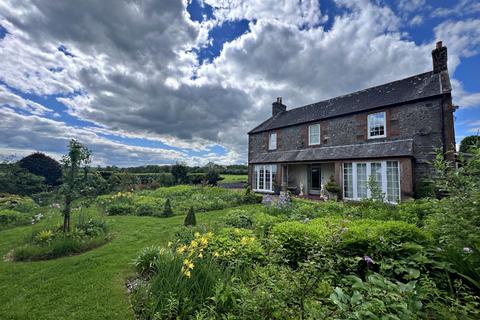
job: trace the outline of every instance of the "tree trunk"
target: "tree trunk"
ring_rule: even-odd
[[[69,232],[70,230],[70,221],[71,203],[71,197],[70,195],[66,195],[65,200],[65,206],[63,214],[64,215],[63,232]]]

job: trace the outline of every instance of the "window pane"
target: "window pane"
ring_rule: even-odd
[[[320,124],[316,124],[314,125],[310,125],[309,128],[309,143],[310,145],[315,144],[320,144]]]
[[[271,150],[275,150],[277,147],[277,134],[275,133],[271,133],[270,136],[269,145],[269,149]]]
[[[358,163],[356,164],[357,176],[357,197],[360,198],[367,198],[368,183],[367,176],[367,164],[365,163]]]
[[[376,182],[380,190],[384,190],[382,188],[382,182],[381,167],[381,163],[371,163],[371,175]]]
[[[254,174],[252,184],[253,182],[253,189],[257,189],[258,185],[258,176],[259,166],[255,165],[257,166],[254,166]]]
[[[263,190],[264,188],[264,166],[260,166],[259,175],[259,190]]]
[[[398,161],[387,161],[387,200],[390,202],[399,202],[400,198],[399,179],[399,166]]]
[[[270,165],[266,165],[265,168],[265,190],[272,190],[270,176]]]
[[[377,113],[368,115],[368,123],[369,137],[382,136],[386,135],[385,134],[385,130],[386,114],[385,112],[380,112],[382,113]]]
[[[352,163],[344,163],[344,197],[347,198],[353,198],[353,174]]]

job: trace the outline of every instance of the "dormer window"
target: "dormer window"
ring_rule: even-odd
[[[268,149],[271,150],[276,150],[277,148],[277,133],[275,132],[271,133],[270,132],[269,139],[269,144]]]
[[[320,143],[320,124],[313,124],[308,127],[308,145],[319,145]]]
[[[386,137],[386,112],[380,112],[376,113],[370,114],[368,116],[368,137],[369,139],[380,138]]]

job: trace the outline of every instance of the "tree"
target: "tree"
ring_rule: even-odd
[[[44,182],[44,178],[40,176],[35,175],[15,164],[5,164],[3,168],[3,173],[0,172],[0,193],[6,193],[22,195],[30,195],[41,192],[46,191],[47,187]]]
[[[47,185],[54,186],[59,184],[59,181],[62,175],[62,169],[60,163],[48,156],[40,152],[36,152],[21,159],[19,162],[19,166],[27,170],[31,173],[45,178],[45,182]]]
[[[162,217],[169,217],[173,216],[173,212],[171,206],[170,200],[168,197],[165,203],[164,208],[164,209],[162,213]]]
[[[471,135],[473,136],[468,136],[461,140],[460,147],[459,151],[463,153],[470,153],[472,148],[475,147],[480,147],[480,135]]]
[[[195,226],[196,224],[196,219],[194,210],[192,205],[189,210],[186,216],[184,221],[184,225],[188,227],[189,226]]]
[[[64,218],[63,231],[66,232],[70,231],[70,225],[71,205],[72,201],[76,198],[85,182],[85,177],[80,175],[80,170],[85,170],[90,163],[91,152],[87,147],[74,139],[72,139],[69,144],[68,148],[69,150],[68,154],[63,157],[62,162],[65,169],[64,186],[62,190],[65,196],[65,206],[63,212]]]
[[[176,184],[180,183],[184,183],[187,181],[187,177],[188,169],[186,165],[182,163],[178,162],[176,164],[171,167],[171,174],[173,175]]]

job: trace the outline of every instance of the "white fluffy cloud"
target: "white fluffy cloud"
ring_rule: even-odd
[[[431,69],[431,51],[435,41],[419,45],[408,39],[401,29],[403,18],[398,16],[391,8],[378,2],[337,0],[338,16],[326,16],[321,1],[298,1],[294,0],[266,1],[203,0],[214,9],[214,19],[200,23],[190,21],[185,0],[106,1],[54,2],[43,0],[7,0],[0,3],[0,24],[10,32],[0,43],[0,78],[7,86],[0,85],[0,111],[7,121],[0,122],[0,149],[37,149],[60,154],[69,138],[76,137],[91,145],[102,163],[128,165],[171,162],[181,160],[197,163],[213,160],[228,163],[246,161],[247,131],[269,116],[272,102],[276,96],[282,96],[289,107],[298,106],[405,77]],[[478,53],[480,20],[447,21],[435,28],[435,36],[449,47],[450,67],[452,74],[461,59]],[[242,20],[250,20],[249,32],[224,45],[220,55],[211,62],[199,63],[195,50],[209,44],[208,31],[226,21]],[[12,92],[9,88],[42,96],[55,94],[58,101],[65,105],[68,116],[95,124],[87,127],[75,127],[52,117],[54,111]],[[425,0],[398,1],[397,6],[410,17],[413,24],[421,23],[422,16],[412,17]],[[129,139],[141,139],[166,145],[171,148],[133,146],[109,139],[108,135]],[[459,105],[478,105],[477,93],[466,93],[459,82],[453,81],[454,88],[459,94]],[[220,157],[211,149],[220,144],[228,150]],[[11,107],[31,113],[23,115],[13,111]],[[328,30],[323,27],[327,19],[333,22]]]

